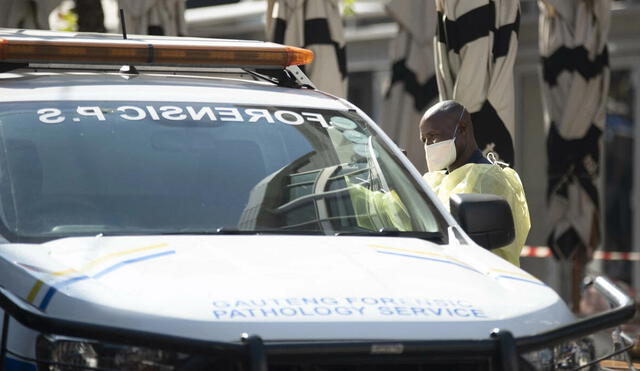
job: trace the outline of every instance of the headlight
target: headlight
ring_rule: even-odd
[[[123,346],[94,342],[80,339],[42,335],[38,339],[36,348],[39,370],[54,371],[77,371],[95,368],[131,371],[173,371],[180,360],[185,357],[175,353],[160,350],[138,347]]]
[[[524,358],[530,362],[537,370],[547,371],[556,370],[572,370],[589,365],[593,361],[595,360],[593,346],[588,337],[577,341],[570,341],[553,347],[530,353],[524,355]]]
[[[583,338],[562,343],[553,347],[525,354],[522,356],[537,370],[575,370],[585,368],[592,365],[597,367],[591,369],[598,370],[597,365],[600,361],[616,357],[626,361],[628,356],[626,352],[633,346],[633,341],[623,334],[619,329],[602,331]]]

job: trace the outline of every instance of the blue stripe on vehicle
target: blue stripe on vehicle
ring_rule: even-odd
[[[38,308],[44,311],[47,307],[50,301],[54,294],[58,291],[57,288],[65,286],[74,282],[84,280],[90,278],[84,274],[83,276],[75,277],[61,282],[55,285],[55,287],[49,287]]]
[[[449,264],[472,271],[476,273],[483,274],[483,273],[479,271],[468,266],[451,261],[421,256],[406,254],[384,251],[377,250],[378,253],[398,256],[416,259],[425,260],[436,262]],[[546,284],[541,282],[512,276],[503,275],[495,276],[495,278],[499,279],[501,278],[514,280],[527,283],[534,284],[546,287]]]
[[[146,260],[148,260],[163,256],[175,254],[175,251],[168,251],[131,259],[121,262],[117,263],[114,265],[103,270],[91,277],[93,278],[97,278],[101,277],[118,269],[126,265]]]
[[[422,256],[413,255],[397,253],[393,252],[383,251],[377,250],[378,253],[398,256],[411,258],[416,259],[425,260],[443,263],[449,264],[477,273],[482,274],[482,272],[468,266],[451,261],[433,258]]]
[[[57,291],[54,287],[50,287],[42,300],[38,308],[44,311],[48,305],[55,292]]]
[[[508,279],[525,282],[542,286],[544,286],[546,287],[547,285],[541,282],[537,281],[530,280],[516,277],[503,275],[502,275],[495,277],[497,278],[503,278]]]
[[[35,365],[28,362],[23,361],[7,357],[6,356],[5,360],[3,370],[8,371],[36,371],[37,369]]]
[[[131,259],[117,263],[105,269],[90,277],[85,275],[76,277],[62,281],[49,288],[39,306],[42,311],[45,311],[49,304],[52,298],[59,288],[69,285],[73,283],[91,278],[100,278],[118,269],[130,264],[165,256],[175,254],[175,251],[172,250]]]

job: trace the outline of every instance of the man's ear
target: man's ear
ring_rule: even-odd
[[[459,121],[458,126],[458,132],[465,134],[466,134],[468,127],[468,122],[467,122],[463,119]]]
[[[469,140],[468,135],[469,137],[468,122],[462,121],[459,122],[458,127],[458,134],[455,136],[457,137],[456,144],[456,150],[458,151],[458,155],[460,154],[469,143],[468,142]]]

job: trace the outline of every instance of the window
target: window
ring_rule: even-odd
[[[220,228],[248,230],[295,230],[321,234],[386,229],[410,231],[438,232],[444,223],[433,206],[399,162],[368,128],[366,122],[353,112],[270,107],[251,107],[194,103],[134,102],[20,102],[0,105],[0,189],[0,227],[8,239],[35,238],[47,239],[70,235],[186,233],[213,233]]]

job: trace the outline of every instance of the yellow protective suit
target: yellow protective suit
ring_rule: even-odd
[[[503,197],[510,205],[514,220],[515,230],[515,238],[513,243],[507,246],[490,251],[519,267],[519,257],[530,229],[530,217],[523,187],[518,175],[513,169],[492,164],[481,164],[469,163],[455,170],[448,174],[444,171],[428,172],[423,177],[444,205],[449,209],[449,197],[454,194],[463,193],[470,193],[493,194]]]
[[[383,228],[402,231],[410,231],[412,226],[411,219],[406,208],[395,191],[391,190],[390,192],[372,191],[365,187],[347,182],[349,186],[349,192],[356,216],[358,226],[367,229],[377,231]]]

